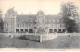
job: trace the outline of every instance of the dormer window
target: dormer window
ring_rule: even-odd
[[[44,17],[44,12],[43,11],[39,11],[38,13],[37,11],[37,15],[40,17]]]

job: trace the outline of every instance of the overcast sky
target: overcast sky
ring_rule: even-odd
[[[80,5],[80,1],[78,0],[0,0],[0,8],[2,11],[4,15],[8,9],[14,7],[14,8],[17,12],[19,14],[23,13],[24,14],[29,14],[30,13],[35,14],[38,13],[36,12],[40,10],[44,11],[45,14],[57,14],[61,11],[60,6],[62,3],[70,1],[74,1],[76,5],[80,8],[79,3]]]

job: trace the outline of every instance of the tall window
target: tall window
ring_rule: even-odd
[[[59,20],[56,21],[59,22]]]
[[[21,32],[24,32],[23,29],[20,29]]]
[[[47,19],[45,19],[45,22],[47,22]]]
[[[33,19],[31,19],[31,22],[33,22]]]
[[[19,32],[19,29],[16,29],[16,32]]]
[[[28,29],[25,29],[25,32],[28,32]]]
[[[19,23],[19,18],[18,21]]]
[[[63,24],[61,24],[61,27],[65,27],[65,25]]]
[[[54,32],[57,32],[57,29],[54,29]]]
[[[8,23],[6,23],[6,27],[8,27]]]
[[[60,26],[60,24],[57,24],[58,29]]]
[[[22,27],[24,27],[24,23],[22,23]]]
[[[50,22],[51,22],[50,18],[49,21]]]
[[[17,27],[19,27],[19,24],[17,24]]]
[[[53,27],[55,27],[55,24],[53,24]]]
[[[19,27],[21,27],[21,22],[20,25]]]
[[[55,22],[54,18],[53,21],[54,22]]]

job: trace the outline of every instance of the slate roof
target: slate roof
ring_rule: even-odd
[[[32,15],[28,14],[20,14],[19,16],[18,14],[16,18],[19,19],[17,18],[22,19],[20,18],[25,19],[28,18],[26,19],[31,18],[35,18],[36,16],[36,14],[30,14]],[[63,16],[53,15],[45,15],[45,19],[56,19],[54,20],[59,19]]]
[[[16,21],[20,20],[19,23],[21,23],[23,21],[28,21],[28,19],[35,19],[37,14],[19,14],[21,15],[17,15],[16,19],[18,20]],[[51,23],[52,24],[54,19],[55,21],[60,20],[62,16],[58,15],[45,15],[45,19],[48,20],[52,21],[50,22],[47,21],[47,23]],[[17,23],[18,23],[18,22],[17,21]]]
[[[26,23],[28,27],[29,24],[28,23],[32,21],[30,21],[31,19],[34,20],[36,16],[34,13],[34,15],[26,14],[20,14],[22,15],[17,15],[16,18],[16,24],[19,24]],[[33,24],[32,23],[32,25],[33,25]]]

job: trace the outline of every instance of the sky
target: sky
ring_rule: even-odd
[[[75,3],[79,8],[80,9],[80,4],[79,6],[80,1],[78,0],[0,0],[0,10],[2,10],[3,14],[5,14],[9,8],[13,8],[14,6],[14,10],[19,14],[23,14],[21,13],[26,14],[32,13],[30,14],[35,14],[40,10],[44,11],[45,14],[58,14],[61,10],[61,5],[60,7],[61,4],[66,2],[71,1],[75,2]],[[80,10],[79,10],[79,11],[80,11]]]

